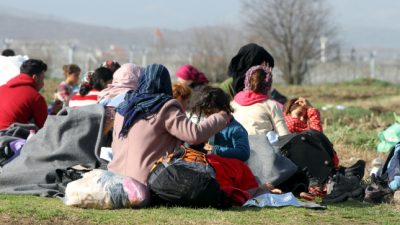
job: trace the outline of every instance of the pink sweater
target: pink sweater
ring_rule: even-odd
[[[114,125],[112,149],[113,149],[113,160],[109,163],[108,168],[110,171],[134,178],[146,185],[147,177],[153,164],[161,157],[172,151],[181,144],[181,140],[193,144],[198,144],[206,141],[212,136],[226,127],[226,120],[222,114],[215,114],[209,117],[197,125],[193,123],[187,118],[178,101],[174,100],[170,100],[161,108],[159,112],[149,117],[149,120],[142,119],[136,122],[131,128],[126,138],[119,138],[119,133],[122,127],[123,117],[117,113],[115,117]]]

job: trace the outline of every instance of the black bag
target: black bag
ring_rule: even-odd
[[[28,124],[16,123],[12,123],[8,128],[0,130],[0,136],[7,136],[16,137],[24,139],[27,139],[30,133],[30,130],[38,131],[38,127],[34,124]]]
[[[323,133],[313,130],[309,130],[301,133],[295,134],[281,149],[284,155],[293,161],[302,171],[306,171],[311,179],[315,179],[319,181],[319,183],[324,183],[332,173],[334,170],[333,160],[333,156],[334,152],[332,143],[329,140]]]
[[[4,166],[8,161],[10,158],[14,156],[14,152],[9,145],[12,141],[20,139],[20,138],[8,136],[0,136],[0,167]]]
[[[209,165],[204,153],[182,146],[167,157],[160,158],[153,167],[148,177],[148,186],[151,192],[152,197],[162,201],[162,203],[173,204],[182,206],[203,207],[211,206],[216,207],[220,207],[224,196],[216,179],[215,178],[215,170]]]

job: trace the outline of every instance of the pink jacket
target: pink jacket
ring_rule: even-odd
[[[198,144],[207,141],[213,135],[225,128],[227,123],[223,115],[218,113],[211,116],[197,125],[193,123],[188,119],[183,111],[179,102],[175,100],[170,100],[161,108],[159,112],[150,117],[146,120],[142,119],[136,122],[131,128],[126,138],[119,138],[119,134],[122,127],[123,117],[117,113],[115,117],[113,135],[113,141],[112,145],[113,153],[113,160],[109,163],[108,168],[110,171],[134,178],[146,185],[147,177],[153,164],[161,157],[173,151],[173,149],[181,144],[181,140],[193,144]]]

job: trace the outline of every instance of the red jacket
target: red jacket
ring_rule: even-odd
[[[0,130],[9,127],[13,123],[17,122],[21,123],[25,123],[34,122],[39,128],[43,127],[44,123],[47,118],[47,105],[42,95],[36,90],[35,83],[31,76],[24,74],[20,74],[7,82],[6,84],[0,87]]]

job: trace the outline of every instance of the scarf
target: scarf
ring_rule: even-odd
[[[178,77],[184,80],[188,80],[193,82],[193,84],[198,85],[206,84],[209,83],[209,82],[205,75],[201,72],[196,69],[196,68],[189,64],[186,64],[179,68],[176,72],[177,77]]]
[[[113,80],[111,84],[109,84],[107,88],[101,91],[99,95],[100,99],[111,99],[122,93],[126,93],[130,90],[136,90],[136,89],[138,85],[138,80],[139,76],[143,70],[143,68],[139,66],[132,63],[127,63],[122,65],[119,69],[117,69],[113,76]]]
[[[246,73],[250,67],[264,63],[267,63],[269,67],[274,67],[274,60],[271,54],[262,47],[254,43],[250,43],[240,48],[239,52],[232,58],[228,68],[228,75],[233,77],[233,87],[235,94],[243,90],[244,86],[244,78]]]
[[[139,77],[138,87],[136,91],[128,91],[124,101],[118,106],[116,111],[124,117],[123,125],[119,135],[121,137],[126,137],[130,128],[131,128],[136,121],[143,119],[152,114],[157,113],[166,102],[172,99],[172,88],[170,76],[168,71],[162,64],[153,64],[146,67],[143,73]]]

